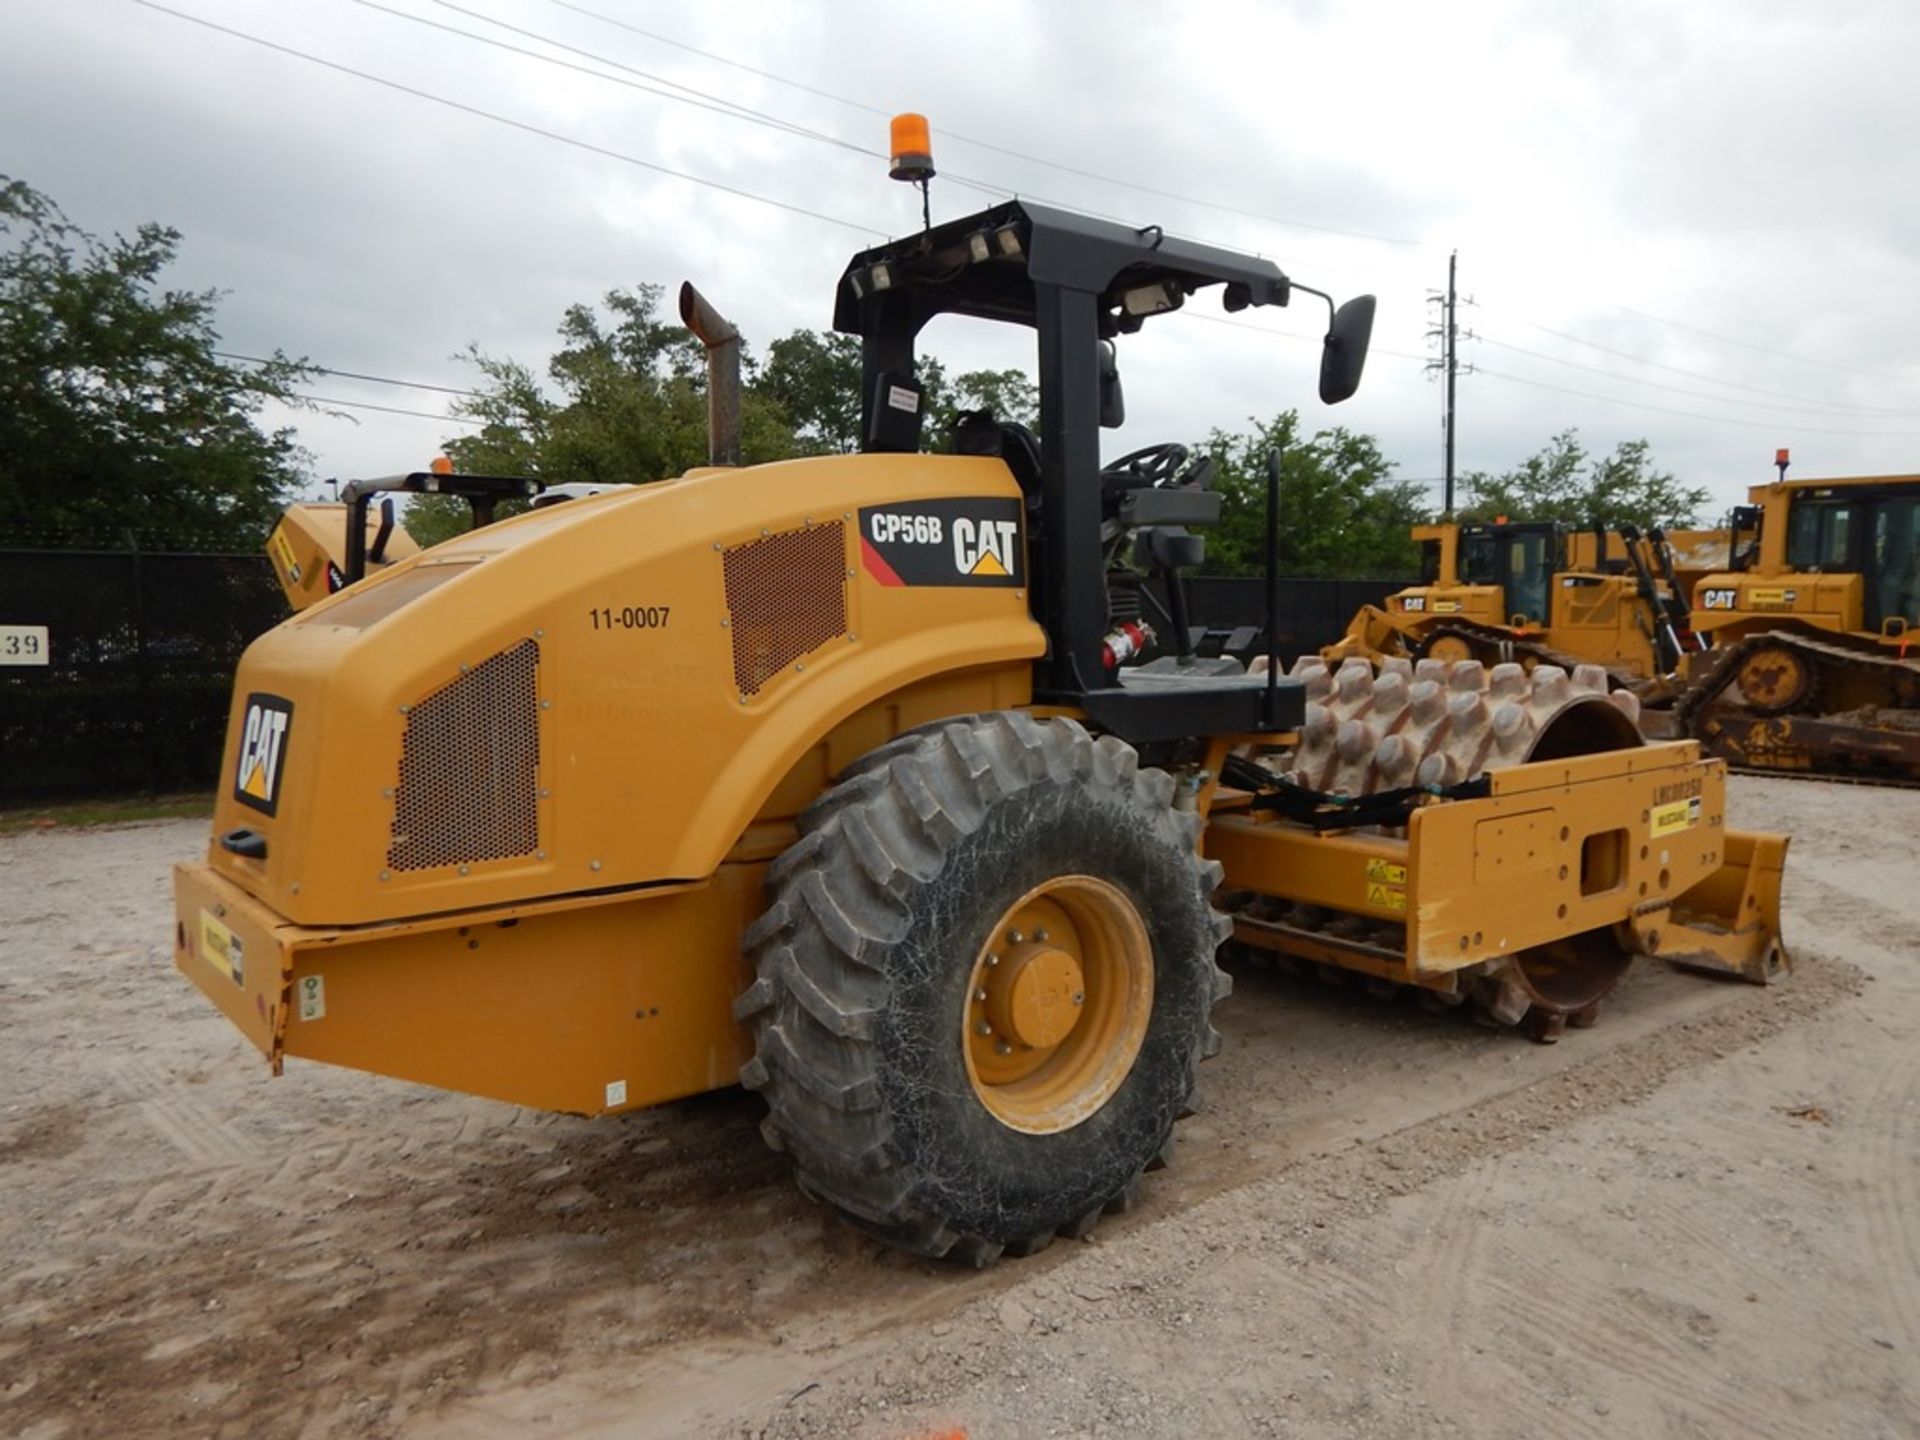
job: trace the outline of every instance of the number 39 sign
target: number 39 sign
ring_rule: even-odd
[[[45,665],[49,663],[48,628],[43,625],[0,625],[0,666],[17,665]]]

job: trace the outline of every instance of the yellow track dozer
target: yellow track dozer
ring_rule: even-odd
[[[1714,532],[1575,530],[1554,522],[1510,522],[1504,519],[1491,523],[1443,523],[1413,527],[1412,538],[1422,546],[1424,583],[1395,592],[1383,606],[1363,606],[1341,640],[1321,652],[1330,665],[1355,657],[1379,661],[1392,657],[1561,665],[1599,664],[1609,672],[1611,687],[1644,693],[1699,644],[1687,626],[1686,596]]]
[[[1455,999],[1542,1036],[1587,1019],[1636,954],[1766,981],[1784,968],[1777,903],[1786,839],[1728,828],[1723,766],[1687,742],[1647,745],[1591,674],[1465,662],[1281,676],[1178,654],[1136,664],[1141,624],[1114,611],[1104,560],[1129,536],[1176,587],[1221,504],[1183,446],[1157,445],[1102,466],[1099,429],[1122,418],[1115,343],[1214,286],[1229,308],[1286,304],[1298,287],[1271,262],[1024,202],[1009,202],[854,256],[837,286],[834,323],[864,345],[862,454],[721,467],[511,517],[384,566],[257,639],[240,664],[210,853],[175,873],[176,963],[270,1061],[311,1059],[550,1110],[605,1115],[739,1083],[765,1098],[765,1132],[809,1191],[888,1243],[972,1264],[1030,1251],[1130,1204],[1190,1100],[1228,982],[1214,957],[1228,937]],[[942,314],[1029,326],[1037,339],[1040,433],[975,412],[956,425],[951,453],[926,453],[914,361],[920,327]],[[1373,313],[1365,296],[1332,311],[1319,380],[1327,404],[1357,388]],[[734,442],[717,406],[716,455]]]
[[[1894,783],[1920,783],[1920,532],[1920,475],[1790,480],[1782,479],[1750,490],[1750,505],[1737,509],[1725,567],[1696,584],[1692,625],[1711,647],[1688,658],[1683,685],[1665,708],[1647,717],[1667,733],[1696,737],[1711,752],[1738,766],[1780,773],[1815,773]]]

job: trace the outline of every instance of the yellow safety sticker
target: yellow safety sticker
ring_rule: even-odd
[[[1370,882],[1366,888],[1366,903],[1371,907],[1400,911],[1405,911],[1407,907],[1407,898],[1404,890],[1382,884]]]
[[[1747,601],[1755,609],[1791,608],[1797,600],[1797,592],[1791,589],[1779,588],[1755,588],[1747,592]]]
[[[1463,608],[1461,602],[1436,600],[1432,604],[1431,609],[1433,613],[1459,613]]]
[[[1653,807],[1650,813],[1650,834],[1652,838],[1657,838],[1689,828],[1698,823],[1702,812],[1702,802],[1698,796]]]
[[[269,538],[270,545],[283,570],[297,583],[299,578],[298,568],[294,550],[282,526],[276,526]]]
[[[1366,875],[1369,882],[1386,885],[1405,886],[1407,878],[1407,870],[1405,865],[1393,863],[1378,859],[1369,859],[1366,864]]]
[[[200,953],[211,965],[237,984],[244,985],[244,959],[242,942],[233,932],[204,908],[200,913]]]

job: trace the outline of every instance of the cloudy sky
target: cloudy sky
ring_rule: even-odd
[[[935,131],[935,218],[959,216],[1011,192],[1268,255],[1318,289],[1380,295],[1374,355],[1361,395],[1332,411],[1314,397],[1318,301],[1224,325],[1212,301],[1153,324],[1121,351],[1131,418],[1116,447],[1183,438],[1297,406],[1309,428],[1338,423],[1375,434],[1406,477],[1441,475],[1441,390],[1423,369],[1450,250],[1458,250],[1464,306],[1458,469],[1503,469],[1571,425],[1595,452],[1644,436],[1659,462],[1727,503],[1770,474],[1775,446],[1792,446],[1797,474],[1920,471],[1920,86],[1920,4],[1720,0],[1553,3],[1049,3],[983,0],[959,6],[622,0],[6,0],[0,10],[0,170],[39,187],[95,232],[161,219],[185,233],[175,284],[221,287],[224,345],[243,354],[281,349],[331,368],[456,389],[476,382],[464,347],[543,363],[563,308],[618,286],[692,279],[756,342],[829,322],[833,285],[849,252],[918,226],[918,196],[884,177],[887,114],[923,110]],[[313,394],[421,414],[291,415],[322,476],[382,474],[422,465],[449,433],[444,392],[322,376]],[[1031,363],[1031,341],[1000,328],[947,320],[928,334],[950,365]]]

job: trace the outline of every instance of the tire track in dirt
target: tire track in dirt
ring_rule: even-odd
[[[1500,1298],[1504,1312],[1554,1336],[1565,1349],[1640,1386],[1650,1387],[1707,1426],[1709,1433],[1754,1437],[1758,1440],[1825,1440],[1830,1432],[1805,1424],[1752,1397],[1750,1388],[1730,1380],[1704,1362],[1711,1348],[1706,1342],[1718,1329],[1702,1311],[1685,1314],[1685,1322],[1701,1326],[1695,1343],[1676,1342],[1659,1322],[1688,1308],[1643,1290],[1570,1290],[1568,1273],[1537,1264],[1521,1254],[1508,1250],[1478,1282]],[[1637,1295],[1642,1302],[1630,1309],[1624,1301]]]
[[[509,1109],[460,1154],[403,1126],[332,1144],[247,1149],[214,1119],[173,1104],[121,1107],[168,1143],[135,1152],[163,1172],[84,1190],[62,1213],[59,1234],[79,1236],[88,1263],[79,1281],[20,1287],[0,1281],[0,1344],[20,1343],[36,1355],[35,1414],[90,1416],[83,1429],[107,1418],[89,1405],[96,1395],[145,1394],[153,1434],[246,1411],[266,1392],[278,1393],[273,1419],[248,1430],[263,1437],[331,1427],[340,1393],[354,1397],[356,1426],[376,1432],[528,1354],[566,1354],[569,1314],[640,1283],[687,1293],[675,1270],[701,1267],[704,1247],[728,1275],[754,1274],[737,1235],[713,1246],[726,1194],[773,1189],[797,1209],[775,1156],[742,1168],[729,1153],[753,1139],[747,1103],[737,1097],[688,1112],[662,1111],[631,1125],[519,1124]],[[692,1296],[660,1305],[658,1318],[622,1314],[630,1345],[659,1345],[687,1333],[725,1334],[739,1319]],[[251,1317],[233,1341],[230,1399],[207,1398],[205,1345],[154,1356],[144,1337],[157,1333],[225,1333],[229,1317]],[[156,1082],[137,1065],[117,1072],[135,1090]],[[0,1432],[14,1428],[0,1405]]]
[[[1755,1257],[1768,1252],[1759,1248],[1745,1254],[1727,1243],[1726,1233],[1700,1222],[1695,1211],[1686,1205],[1654,1196],[1640,1201],[1634,1208],[1651,1230],[1669,1233],[1684,1240],[1687,1262],[1728,1293],[1762,1295],[1780,1292],[1784,1283],[1782,1273]],[[1793,1297],[1796,1328],[1850,1340],[1857,1333],[1857,1317],[1842,1300],[1817,1293],[1798,1292]]]
[[[1497,1400],[1503,1409],[1555,1415],[1553,1433],[1576,1440],[1605,1440],[1610,1431],[1599,1420],[1565,1406],[1514,1359],[1506,1343],[1511,1315],[1502,1307],[1488,1303],[1497,1292],[1485,1282],[1495,1233],[1488,1227],[1495,1169],[1488,1163],[1474,1163],[1441,1189],[1441,1207],[1432,1231],[1440,1237],[1436,1262],[1422,1274],[1407,1309],[1412,1313],[1435,1316],[1437,1332],[1456,1338],[1458,1347],[1446,1362],[1430,1366],[1431,1406],[1439,1415],[1483,1414],[1490,1400]],[[1515,1390],[1524,1392],[1532,1406],[1515,1406],[1512,1397]]]
[[[1407,1312],[1433,1317],[1435,1333],[1448,1337],[1448,1352],[1431,1358],[1423,1368],[1421,1388],[1434,1412],[1443,1415],[1471,1413],[1472,1386],[1465,1378],[1477,1373],[1465,1337],[1490,1333],[1471,1284],[1485,1239],[1479,1220],[1482,1204],[1490,1192],[1490,1172],[1484,1165],[1471,1165],[1454,1175],[1432,1184],[1422,1191],[1423,1231],[1414,1243],[1419,1262],[1403,1304]]]
[[[1279,1273],[1274,1280],[1293,1312],[1311,1317],[1315,1351],[1335,1351],[1345,1346],[1366,1346],[1379,1335],[1392,1311],[1391,1303],[1383,1294],[1324,1258]]]
[[[1209,1383],[1192,1406],[1183,1405],[1183,1424],[1190,1425],[1195,1435],[1229,1436],[1250,1434],[1252,1417],[1233,1383],[1234,1376],[1211,1357],[1203,1364]],[[1114,1323],[1108,1328],[1119,1337],[1119,1352],[1148,1358],[1151,1374],[1170,1375],[1193,1369],[1193,1358],[1171,1342],[1168,1326],[1145,1318],[1129,1318]]]
[[[1885,1259],[1875,1276],[1901,1333],[1901,1342],[1908,1351],[1920,1350],[1920,1249],[1912,1232],[1912,1217],[1920,1214],[1920,1054],[1910,1053],[1890,1068],[1861,1121],[1867,1136],[1867,1162],[1864,1166],[1862,1213],[1874,1253]]]
[[[116,1084],[132,1098],[135,1106],[157,1134],[198,1170],[260,1164],[259,1147],[251,1142],[234,1125],[214,1112],[184,1083],[181,1075],[142,1056],[119,1059],[112,1068]]]

